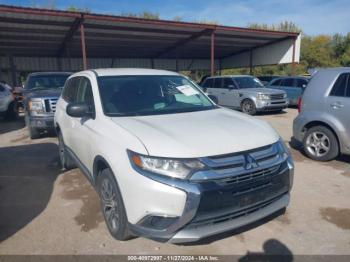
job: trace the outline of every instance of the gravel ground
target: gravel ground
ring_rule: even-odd
[[[298,151],[292,149],[296,167],[295,177],[291,203],[285,214],[269,218],[239,230],[205,240],[199,243],[190,245],[175,245],[157,242],[142,238],[136,238],[126,242],[116,241],[109,235],[101,214],[97,195],[83,175],[77,169],[62,173],[58,166],[57,139],[52,136],[33,141],[28,138],[22,119],[16,122],[6,122],[0,119],[0,254],[216,254],[231,254],[244,255],[248,253],[289,254],[350,254],[350,157],[342,157],[337,160],[326,163],[318,163],[306,158]],[[285,113],[260,115],[256,117],[271,123],[278,131],[286,142],[290,141],[292,130],[292,121],[297,114],[296,109],[288,109]]]

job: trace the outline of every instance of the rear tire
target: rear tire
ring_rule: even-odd
[[[252,100],[248,99],[245,99],[241,104],[241,108],[242,112],[247,114],[250,115],[255,115],[257,111],[256,108],[255,104]]]
[[[133,236],[130,233],[128,226],[128,221],[125,209],[119,188],[113,174],[108,168],[101,171],[97,179],[97,189],[100,197],[102,212],[108,229],[110,233],[116,240],[124,241],[129,239]]]
[[[63,137],[60,131],[58,134],[59,147],[59,151],[60,163],[63,171],[64,170],[69,170],[75,168],[75,165],[73,161],[69,155],[67,151],[67,149],[64,143]]]
[[[339,144],[337,139],[334,133],[328,128],[324,126],[316,126],[309,129],[306,133],[303,140],[303,146],[305,154],[312,159],[318,161],[329,161],[335,159],[339,154]]]

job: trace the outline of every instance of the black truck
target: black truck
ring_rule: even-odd
[[[56,103],[60,95],[66,80],[72,73],[68,72],[39,72],[29,74],[26,81],[23,92],[24,98],[25,121],[28,129],[30,138],[33,139],[39,138],[42,133],[53,132],[54,130],[54,115],[56,107]]]

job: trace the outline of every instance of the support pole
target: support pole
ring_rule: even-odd
[[[292,76],[295,76],[296,72],[296,68],[295,57],[295,51],[296,39],[295,37],[293,41],[293,45],[292,48],[293,46],[292,53]]]
[[[211,36],[211,59],[210,57],[211,61],[211,76],[214,76],[215,74],[215,35],[214,31],[212,31]]]
[[[12,81],[12,86],[15,87],[17,86],[17,73],[16,68],[12,54],[10,54],[9,57],[9,61]]]
[[[83,60],[83,69],[86,70],[87,68],[87,62],[86,53],[85,38],[84,25],[82,22],[80,25],[81,41],[82,56]]]
[[[253,51],[254,50],[250,49],[249,60],[249,74],[252,75],[253,75]]]
[[[65,46],[66,56],[68,60],[68,70],[71,71],[72,69],[71,58],[69,50],[70,49],[66,46],[68,45]]]

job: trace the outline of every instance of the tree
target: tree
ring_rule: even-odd
[[[80,12],[89,13],[91,12],[90,9],[86,8],[81,8],[73,6],[75,5],[71,5],[65,10],[67,11],[76,12]]]
[[[270,24],[272,25],[266,24],[252,23],[247,26],[250,28],[255,29],[259,29],[276,31],[295,32],[302,32],[302,31],[295,23],[287,21],[283,21],[285,22],[281,22],[278,24]]]
[[[148,19],[159,20],[160,18],[158,13],[153,13],[148,11],[144,11],[140,13],[122,13],[121,16],[132,17],[137,18]]]

